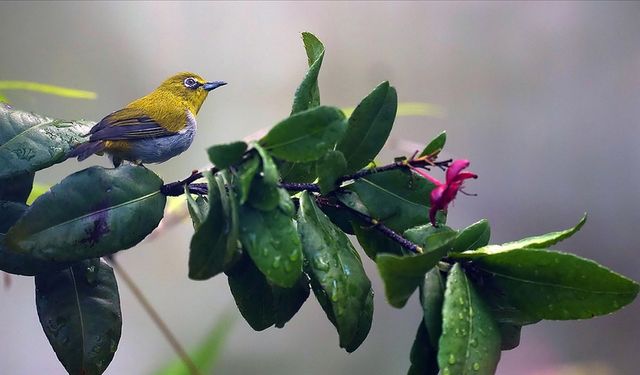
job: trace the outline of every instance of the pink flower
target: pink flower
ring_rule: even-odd
[[[447,210],[448,206],[455,198],[459,190],[461,190],[464,180],[472,178],[477,178],[477,175],[471,172],[464,171],[471,163],[467,160],[455,160],[448,168],[446,172],[446,182],[442,183],[428,174],[424,171],[412,166],[409,167],[417,173],[437,186],[432,191],[430,197],[431,206],[429,212],[429,217],[433,226],[436,226],[436,213],[440,210]]]

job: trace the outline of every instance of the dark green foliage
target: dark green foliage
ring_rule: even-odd
[[[35,173],[31,172],[24,172],[13,176],[2,179],[0,179],[0,201],[9,201],[22,203],[26,202],[32,189]]]
[[[494,374],[500,355],[500,335],[497,325],[485,303],[478,295],[459,264],[455,264],[452,269],[447,279],[443,308],[443,325],[438,347],[438,360],[439,368],[446,374]]]
[[[420,154],[419,157],[426,156],[434,156],[438,155],[445,145],[447,136],[445,131],[443,131],[430,142],[424,149]]]
[[[102,374],[112,360],[120,339],[122,322],[117,286],[113,271],[107,264],[98,260],[80,262],[71,267],[58,271],[39,275],[35,277],[36,289],[36,304],[39,318],[45,333],[58,358],[68,372],[73,375],[87,375]]]
[[[258,269],[250,258],[245,256],[227,272],[228,280],[230,288],[239,310],[246,321],[255,331],[261,331],[273,325],[281,329],[298,311],[310,294],[308,278],[303,274],[291,288],[282,288],[268,282],[263,273]]]
[[[410,356],[411,365],[408,372],[408,375],[438,375],[437,350],[429,340],[428,330],[421,320],[411,349]]]
[[[190,203],[191,211],[197,212],[192,215],[195,226],[197,221],[201,222],[196,228],[190,244],[189,267],[189,278],[196,280],[205,280],[225,271],[232,261],[238,250],[239,220],[237,202],[233,189],[226,189],[225,185],[230,184],[229,175],[226,171],[215,176],[205,173],[208,181],[208,210],[204,219],[197,202]]]
[[[403,307],[417,288],[422,316],[409,357],[409,374],[493,374],[502,351],[518,346],[522,327],[546,319],[581,319],[611,313],[634,301],[640,288],[637,283],[584,258],[547,249],[577,232],[585,223],[586,215],[573,228],[498,245],[489,245],[491,228],[485,219],[458,231],[445,225],[445,214],[439,211],[434,224],[429,222],[430,194],[435,186],[408,167],[446,167],[447,163],[435,160],[447,141],[443,131],[425,147],[417,160],[400,155],[394,163],[379,167],[371,166],[390,134],[398,107],[396,90],[385,81],[362,100],[348,120],[340,109],[320,104],[318,77],[325,50],[321,42],[310,33],[302,33],[309,68],[294,97],[291,115],[277,124],[257,143],[236,142],[212,146],[207,150],[214,168],[169,185],[144,166],[124,165],[116,169],[91,167],[70,175],[27,207],[25,202],[33,186],[34,172],[63,160],[68,150],[83,139],[91,123],[59,121],[0,105],[0,270],[23,275],[36,275],[36,304],[42,326],[60,361],[70,374],[101,374],[111,361],[120,337],[121,321],[118,292],[113,270],[98,258],[133,246],[145,238],[162,220],[167,195],[184,194],[195,232],[190,242],[189,277],[201,281],[225,272],[237,308],[252,329],[282,328],[300,309],[312,292],[338,333],[340,346],[350,353],[358,348],[369,334],[373,317],[373,291],[360,256],[346,234],[354,234],[381,274],[387,301],[394,307]],[[216,357],[219,333],[208,339],[194,362],[205,367],[209,355]],[[186,368],[176,365],[169,368],[183,374]],[[205,176],[207,184],[192,180]]]
[[[20,275],[31,276],[46,272],[68,267],[68,264],[42,260],[27,254],[18,253],[10,250],[4,243],[4,237],[6,232],[24,213],[28,207],[21,203],[0,201],[0,236],[0,270],[10,273]]]
[[[311,197],[306,192],[301,195],[298,217],[298,228],[302,241],[305,257],[308,261],[305,269],[311,278],[311,284],[315,294],[328,317],[337,328],[340,338],[340,346],[349,352],[354,351],[362,342],[370,329],[373,306],[371,299],[371,284],[363,268],[360,258],[348,239],[318,208]]]
[[[65,160],[66,154],[74,145],[83,141],[82,135],[87,133],[94,123],[85,121],[67,121],[57,120],[35,114],[14,109],[4,103],[0,103],[0,181],[40,170]]]
[[[356,108],[349,118],[347,129],[342,139],[337,146],[337,150],[344,154],[347,164],[347,172],[354,172],[368,165],[381,150],[389,135],[394,122],[397,109],[397,92],[385,81],[373,90]]]
[[[158,224],[163,215],[166,198],[160,191],[163,182],[158,176],[144,167],[126,165],[116,169],[107,169],[100,167],[91,167],[68,176],[48,192],[38,198],[20,220],[8,231],[5,239],[6,243],[12,250],[44,260],[65,261],[74,261],[107,255],[133,246],[146,237]]]
[[[331,107],[319,106],[295,114],[275,125],[267,135],[260,140],[260,144],[272,155],[282,160],[293,162],[308,162],[320,159],[325,153],[334,148],[336,143],[342,136],[346,127],[344,114],[340,109]]]
[[[214,165],[219,168],[222,169],[226,168],[241,161],[242,157],[248,146],[245,142],[239,141],[233,143],[217,145],[211,147],[207,150],[209,158]]]

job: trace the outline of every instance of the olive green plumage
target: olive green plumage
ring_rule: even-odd
[[[163,162],[187,149],[192,142],[196,126],[195,117],[210,91],[225,84],[221,81],[207,82],[199,75],[189,72],[181,72],[167,79],[156,89],[147,95],[131,102],[122,109],[109,114],[91,129],[89,141],[74,148],[68,156],[83,160],[95,153],[100,154],[104,152],[110,155],[116,167],[123,159],[138,163],[152,163]]]

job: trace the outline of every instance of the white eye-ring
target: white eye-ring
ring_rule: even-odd
[[[184,86],[189,88],[193,88],[197,87],[198,83],[193,77],[189,77],[184,80]]]

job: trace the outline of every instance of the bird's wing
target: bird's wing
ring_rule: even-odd
[[[109,140],[133,140],[143,138],[154,138],[172,135],[177,133],[169,131],[158,124],[157,121],[147,115],[139,109],[133,108],[124,108],[124,109],[114,112],[104,118],[89,131],[90,141]]]

